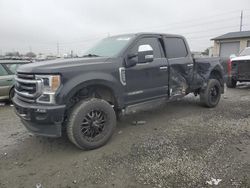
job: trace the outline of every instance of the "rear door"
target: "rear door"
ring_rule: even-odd
[[[125,69],[126,79],[126,93],[125,100],[127,104],[131,104],[141,102],[152,99],[162,97],[168,97],[168,63],[164,55],[163,49],[161,43],[159,42],[160,38],[156,37],[142,37],[129,49],[128,54],[137,54],[139,46],[144,45],[149,45],[152,47],[154,54],[154,58],[153,62],[143,63],[137,63],[135,66]],[[135,61],[137,61],[135,56]]]
[[[164,37],[164,41],[167,59],[168,59],[170,69],[169,74],[169,78],[170,78],[169,82],[170,98],[172,97],[176,97],[185,95],[188,88],[192,85],[193,79],[193,67],[194,65],[193,60],[188,48],[184,39],[180,37]]]
[[[10,89],[13,85],[13,75],[10,75],[1,63],[0,66],[0,98],[8,98]]]

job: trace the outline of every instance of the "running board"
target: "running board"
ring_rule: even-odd
[[[164,98],[156,99],[140,103],[128,106],[123,110],[123,115],[127,115],[139,112],[144,111],[150,110],[158,107],[163,104],[167,101],[165,97]]]

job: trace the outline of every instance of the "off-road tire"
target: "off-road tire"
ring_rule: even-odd
[[[203,106],[211,108],[215,107],[219,103],[221,96],[221,86],[218,80],[214,79],[210,79],[207,84],[206,88],[200,92],[200,101]],[[215,96],[212,95],[216,94],[215,95]],[[214,91],[215,90],[217,91]]]
[[[95,149],[100,147],[106,144],[113,134],[114,131],[116,126],[116,117],[115,112],[111,105],[107,102],[101,99],[93,98],[90,99],[82,100],[75,105],[71,111],[67,123],[67,133],[69,140],[81,149],[88,150]],[[92,142],[87,140],[87,138],[83,136],[83,134],[81,130],[81,125],[85,117],[89,112],[99,110],[103,112],[105,115],[107,121],[106,122],[104,126],[104,129],[102,135],[99,135],[100,139],[96,141]]]
[[[237,81],[231,78],[227,80],[226,84],[228,88],[236,88],[237,82]]]

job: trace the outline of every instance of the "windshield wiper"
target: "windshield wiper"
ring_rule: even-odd
[[[93,54],[88,54],[86,55],[82,56],[84,57],[101,57],[99,55]]]

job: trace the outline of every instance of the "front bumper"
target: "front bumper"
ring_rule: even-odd
[[[45,136],[50,137],[60,137],[62,133],[62,123],[64,119],[65,105],[48,105],[46,106],[44,105],[27,103],[20,100],[15,96],[13,99],[16,114],[20,117],[22,122],[27,129],[31,132],[37,135]]]

